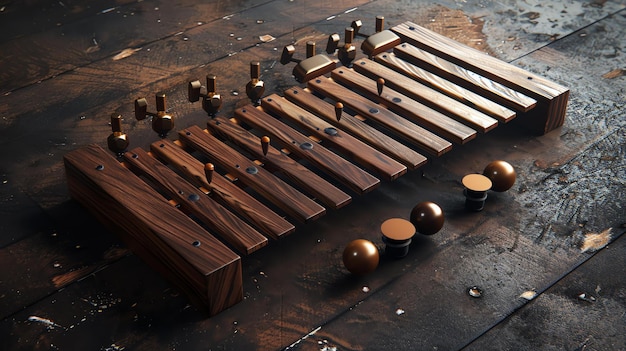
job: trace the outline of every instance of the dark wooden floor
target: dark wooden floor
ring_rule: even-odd
[[[0,349],[5,350],[456,350],[626,350],[626,208],[626,2],[617,0],[525,1],[260,0],[199,2],[186,0],[12,1],[0,1],[0,318]],[[322,47],[328,34],[339,31],[359,17],[372,29],[374,15],[384,15],[389,27],[409,19],[572,89],[565,126],[541,137],[527,134],[514,121],[364,196],[312,223],[299,226],[295,234],[243,259],[245,301],[209,319],[134,255],[67,194],[61,156],[88,143],[106,144],[111,112],[121,113],[133,147],[146,147],[157,138],[148,124],[133,119],[133,99],[165,91],[178,128],[206,123],[200,106],[186,102],[186,82],[218,73],[218,89],[225,98],[224,116],[244,103],[249,61],[260,60],[268,94],[295,85],[290,68],[277,63],[283,45],[314,40]],[[351,239],[366,238],[380,244],[378,226],[388,217],[406,217],[415,204],[428,199],[443,207],[447,223],[438,235],[416,238],[407,257],[398,261],[383,259],[377,271],[363,278],[352,277],[341,264],[341,250]],[[516,167],[519,180],[509,192],[491,194],[484,212],[469,214],[463,210],[461,178],[496,159],[505,159]],[[610,233],[609,245],[599,250],[582,250],[587,234]],[[468,296],[467,288],[476,285],[484,291],[481,299]],[[263,44],[258,37],[268,34],[277,39]]]

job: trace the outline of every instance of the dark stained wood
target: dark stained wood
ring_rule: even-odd
[[[460,66],[473,71],[490,79],[527,95],[531,98],[541,101],[538,111],[534,111],[531,126],[541,132],[546,133],[563,125],[569,96],[569,89],[561,85],[516,66],[506,63],[494,57],[454,41],[446,37],[426,29],[410,22],[406,22],[391,29],[411,44],[435,54]]]
[[[384,66],[368,59],[362,59],[356,61],[353,67],[355,71],[372,79],[384,78],[385,82],[385,86],[393,89],[426,105],[460,121],[483,133],[491,130],[497,126],[497,120],[448,96],[438,92]]]
[[[316,97],[309,91],[296,86],[284,91],[285,98],[291,101],[322,118],[326,121],[350,133],[356,137],[397,160],[413,170],[425,164],[427,160],[424,156],[367,124],[362,120],[351,115],[343,111],[339,123],[335,114],[335,106],[327,102]]]
[[[463,124],[416,101],[405,95],[401,94],[390,88],[384,88],[381,95],[378,96],[376,82],[364,76],[357,73],[350,69],[340,68],[332,72],[332,78],[336,81],[350,88],[356,89],[367,95],[371,100],[380,102],[394,111],[430,130],[438,135],[459,144],[463,144],[475,138],[477,134],[474,130]]]
[[[196,126],[192,126],[178,133],[184,145],[190,146],[205,154],[217,164],[221,165],[229,172],[237,176],[240,180],[292,216],[303,221],[313,220],[321,216],[326,212],[324,208],[309,198],[242,155],[210,134]]]
[[[235,110],[236,117],[257,129],[262,130],[270,135],[277,140],[281,140],[290,151],[299,156],[313,163],[319,168],[325,172],[332,175],[339,181],[357,193],[362,194],[375,189],[380,184],[380,180],[334,153],[300,133],[257,108],[249,106]]]
[[[2,70],[36,78],[51,63],[81,52],[95,32],[104,52],[132,37],[143,49],[123,60],[104,59],[5,95],[0,92],[0,216],[1,220],[0,275],[0,350],[153,350],[168,349],[279,350],[428,350],[541,349],[555,345],[568,350],[611,350],[625,344],[623,290],[624,171],[623,77],[603,78],[606,73],[623,66],[623,35],[626,18],[620,1],[554,2],[540,7],[524,1],[454,2],[376,0],[366,4],[356,1],[274,1],[282,8],[260,7],[241,12],[259,2],[218,0],[208,3],[180,0],[166,4],[161,0],[134,1],[129,7],[170,9],[160,25],[147,13],[145,22],[126,21],[124,7],[106,14],[114,33],[100,27],[103,21],[92,21],[97,31],[82,25],[69,32],[65,21],[82,12],[73,5],[87,4],[83,12],[97,12],[115,4],[80,0],[56,2],[2,2],[0,12],[8,37],[15,33],[13,22],[36,31],[27,12],[14,19],[13,8],[33,6],[33,18],[48,20],[43,30],[55,28],[66,36],[44,43],[34,57],[24,57],[27,71],[1,61]],[[197,105],[186,102],[186,83],[210,73],[218,73],[224,116],[248,102],[241,90],[248,80],[248,62],[259,59],[268,94],[294,85],[290,67],[276,64],[278,50],[287,43],[324,42],[330,32],[341,32],[351,19],[364,18],[364,32],[372,33],[372,18],[382,13],[394,24],[408,19],[556,81],[574,90],[564,127],[538,138],[524,133],[525,114],[466,145],[393,182],[383,182],[378,189],[315,222],[298,227],[298,232],[242,259],[244,300],[210,319],[188,303],[183,288],[169,284],[116,241],[104,227],[77,202],[68,200],[62,155],[93,142],[103,145],[110,132],[108,117],[113,110],[125,116],[124,125],[133,146],[147,148],[156,138],[148,123],[131,120],[133,99],[163,90],[171,97],[170,112],[176,115],[177,129],[206,124],[206,116]],[[440,233],[427,237],[416,235],[407,258],[393,261],[382,255],[378,269],[366,277],[352,277],[341,265],[341,251],[351,239],[370,238],[383,252],[377,227],[387,218],[407,215],[417,201],[435,201],[445,210],[446,222]],[[459,179],[468,172],[480,172],[485,164],[498,158],[511,162],[518,172],[518,183],[507,193],[490,193],[484,212],[465,214]],[[580,245],[586,234],[611,228],[612,242],[599,252],[581,252]],[[217,17],[216,24],[206,36],[183,35],[161,38],[161,33],[178,33],[185,24]],[[466,290],[476,284],[484,290],[482,298],[471,298]],[[254,46],[259,35],[268,33],[278,39]],[[538,293],[531,303],[519,295],[530,289]],[[46,318],[64,327],[52,327],[29,317]],[[597,267],[591,261],[604,257],[606,263]],[[71,49],[65,40],[80,43]],[[347,106],[344,118],[355,112]],[[0,49],[3,58],[13,53]],[[154,256],[152,266],[162,263]],[[110,34],[109,45],[102,38]]]
[[[235,184],[218,174],[214,175],[210,184],[207,181],[204,171],[204,164],[170,140],[164,139],[151,144],[150,151],[177,169],[188,181],[205,190],[211,196],[238,213],[249,221],[264,234],[274,239],[278,239],[295,231],[295,226],[260,202]]]
[[[261,248],[267,244],[267,239],[246,223],[182,178],[173,171],[140,148],[136,148],[124,154],[125,161],[141,175],[146,177],[180,205],[184,209],[192,214],[218,235],[242,254],[249,254]]]
[[[394,180],[406,173],[408,168],[379,151],[366,144],[349,134],[344,132],[339,128],[335,128],[332,124],[328,123],[311,113],[276,94],[273,94],[262,99],[261,105],[264,109],[285,119],[294,122],[318,139],[327,142],[340,150],[345,155],[359,163],[366,168],[376,171],[379,175],[383,176],[388,180]]]
[[[69,153],[64,156],[68,185],[71,196],[89,209],[108,226],[118,232],[133,250],[156,269],[171,279],[195,301],[204,305],[212,315],[240,301],[243,297],[241,271],[241,262],[238,256],[192,220],[173,207],[162,197],[117,161],[106,151],[97,146],[88,146]],[[201,245],[193,246],[198,241]]]
[[[452,144],[446,140],[377,104],[345,87],[338,84],[329,78],[321,78],[310,81],[306,86],[316,92],[331,98],[343,104],[366,118],[374,121],[382,125],[421,148],[428,153],[433,155],[440,156],[452,148]]]
[[[432,87],[487,114],[497,119],[501,122],[506,123],[516,117],[516,112],[463,87],[399,58],[393,53],[383,53],[374,57],[375,61],[401,73],[403,76],[408,77]],[[393,81],[389,84],[394,84],[397,82]],[[358,72],[359,67],[355,67]]]
[[[272,146],[268,144],[267,155],[263,154],[260,138],[234,123],[221,117],[217,117],[206,123],[210,131],[233,142],[242,147],[259,158],[265,164],[270,164],[288,177],[300,187],[314,196],[326,205],[334,209],[340,208],[350,203],[352,197],[350,196],[321,177]]]

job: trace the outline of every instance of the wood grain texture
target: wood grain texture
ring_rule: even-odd
[[[516,117],[516,112],[483,96],[432,73],[421,68],[396,56],[394,53],[383,53],[374,57],[375,61],[384,65],[400,73],[404,76],[422,83],[444,93],[497,119],[501,122],[507,123]]]
[[[242,155],[210,134],[195,125],[179,132],[180,140],[186,145],[190,146],[203,153],[215,163],[221,165],[229,172],[237,176],[240,180],[287,213],[296,218],[303,221],[313,220],[325,214],[326,210],[314,201]]]
[[[423,155],[367,124],[361,119],[344,112],[343,111],[339,123],[335,114],[335,106],[315,96],[309,91],[297,86],[295,86],[284,91],[285,98],[322,118],[327,122],[351,134],[360,140],[370,145],[402,163],[410,169],[413,170],[425,164],[427,160]]]
[[[569,89],[561,85],[516,66],[507,63],[436,33],[410,22],[406,22],[391,29],[409,43],[486,77],[494,81],[516,90],[543,103],[540,111],[533,115],[532,127],[544,133],[548,132],[561,126],[564,122],[569,94]]]
[[[98,146],[93,145],[70,152],[64,156],[65,167],[71,196],[90,210],[108,226],[115,229],[138,255],[149,252],[146,258],[147,262],[169,277],[175,277],[174,283],[186,282],[181,289],[191,295],[192,301],[201,301],[212,315],[242,300],[243,295],[241,273],[241,262],[239,257],[195,222],[173,207],[162,197],[112,157],[109,153]],[[192,245],[196,241],[201,242],[199,246]]]
[[[327,206],[336,209],[340,208],[350,203],[352,198],[344,192],[307,168],[293,159],[289,157],[279,150],[269,144],[267,155],[263,155],[260,138],[236,124],[221,117],[217,117],[206,123],[210,131],[235,143],[257,157],[265,164],[269,164],[285,175],[292,181],[307,192],[314,196]]]
[[[152,143],[150,147],[151,152],[178,170],[187,180],[198,187],[208,190],[208,195],[217,200],[243,217],[264,234],[274,239],[278,239],[295,231],[295,226],[269,208],[232,182],[217,174],[213,177],[212,182],[208,184],[204,171],[204,164],[170,140],[165,139]]]
[[[303,339],[290,349],[391,350],[456,349],[488,334],[497,334],[465,349],[538,349],[552,345],[571,350],[610,349],[626,344],[622,330],[624,280],[615,268],[624,266],[613,258],[625,247],[614,242],[593,257],[613,253],[604,267],[594,267],[595,277],[570,275],[586,266],[592,254],[580,253],[577,242],[588,232],[613,227],[615,237],[623,232],[624,127],[623,78],[602,79],[604,72],[624,66],[623,29],[626,25],[623,9],[611,17],[619,1],[559,2],[560,6],[538,6],[522,0],[481,2],[429,2],[378,0],[364,6],[351,2],[354,11],[326,20],[299,28],[300,23],[313,21],[340,1],[279,1],[292,9],[287,16],[255,10],[226,20],[209,41],[190,35],[187,43],[201,40],[200,50],[185,51],[183,43],[162,39],[181,55],[164,55],[149,44],[128,59],[146,64],[102,69],[105,62],[94,62],[79,75],[62,75],[4,97],[12,105],[1,114],[3,148],[0,176],[0,207],[14,209],[38,209],[28,215],[4,210],[2,236],[6,246],[1,248],[0,304],[8,307],[0,324],[0,350],[58,349],[63,350],[146,350],[175,349],[279,350]],[[220,73],[219,89],[226,100],[221,113],[230,115],[232,105],[248,103],[241,90],[250,60],[261,60],[268,93],[294,85],[289,66],[272,65],[282,44],[303,40],[323,41],[331,31],[342,31],[351,18],[364,18],[364,32],[372,33],[373,15],[384,14],[390,22],[412,18],[448,35],[455,30],[467,35],[457,36],[512,59],[520,58],[514,63],[568,86],[574,91],[565,128],[540,138],[530,138],[516,120],[422,168],[380,188],[316,222],[298,228],[298,232],[242,260],[245,300],[209,320],[134,255],[103,261],[91,275],[82,269],[102,260],[108,248],[126,249],[75,201],[68,201],[61,157],[72,149],[94,142],[102,145],[109,132],[108,113],[122,112],[132,145],[146,147],[156,139],[148,123],[132,122],[132,99],[166,89],[180,129],[192,124],[205,128],[206,114],[186,100],[186,79],[202,78],[207,73]],[[341,267],[341,251],[349,240],[364,236],[381,243],[375,227],[388,217],[408,213],[418,200],[438,201],[446,215],[446,226],[435,236],[415,238],[408,257],[399,261],[383,260],[376,271],[364,278],[354,279]],[[477,172],[492,159],[506,159],[516,167],[519,182],[508,193],[490,194],[485,212],[469,215],[463,211],[458,179],[466,172]],[[213,61],[239,36],[245,42],[266,32],[278,38],[273,42],[245,49],[230,57]],[[151,63],[175,67],[180,56],[192,63],[207,65],[171,75],[152,74]],[[582,151],[616,128],[622,134],[596,152]],[[29,316],[48,318],[70,329],[52,328],[28,320]],[[211,1],[223,9],[247,7],[251,1]],[[19,2],[3,1],[0,17],[8,19]],[[481,300],[468,297],[466,288],[476,284],[485,290]],[[524,291],[536,288],[539,295],[531,303],[517,297]],[[178,16],[173,14],[163,21],[168,32],[177,33],[177,23],[164,22]],[[61,1],[69,7],[79,2],[108,7],[110,2]],[[33,113],[16,113],[15,102],[22,101]],[[555,282],[566,283],[553,294],[542,290]],[[445,21],[452,3],[460,21]],[[582,292],[598,298],[593,304],[576,298]],[[297,29],[278,36],[279,22]],[[116,76],[131,77],[124,69],[136,69],[136,79],[115,80]],[[163,1],[132,2],[150,9]],[[207,20],[206,12],[197,12],[187,20]],[[125,29],[130,24],[119,15],[114,23]],[[127,29],[152,34],[152,26]],[[66,20],[50,15],[51,27]],[[575,155],[582,154],[598,162],[585,163]],[[63,289],[50,284],[51,280],[67,282]],[[512,322],[508,333],[497,327]],[[49,220],[51,225],[41,229],[37,224]],[[101,296],[108,307],[99,311]]]
[[[284,145],[288,149],[295,154],[309,161],[314,164],[323,171],[331,175],[337,180],[357,193],[362,194],[373,190],[380,185],[380,180],[329,150],[300,133],[259,109],[251,106],[235,110],[236,117],[257,129],[265,132],[276,140],[280,140]]]
[[[404,43],[394,48],[394,55],[417,66],[421,67],[464,87],[514,110],[520,112],[528,112],[536,106],[537,101],[515,90],[449,61],[441,57],[423,50],[408,43]]]
[[[387,128],[432,155],[440,156],[452,148],[452,144],[448,141],[385,108],[347,88],[334,82],[331,78],[320,78],[308,82],[307,87],[316,92],[342,103],[362,116],[379,124]]]
[[[366,95],[372,100],[382,103],[391,110],[445,138],[459,144],[463,144],[475,138],[477,134],[473,129],[441,113],[436,111],[413,99],[390,88],[384,88],[381,95],[378,94],[377,89],[376,82],[349,69],[340,68],[332,71],[332,78],[336,81],[350,88],[355,89]]]
[[[497,126],[498,121],[491,117],[448,96],[436,91],[382,65],[368,59],[356,60],[353,66],[355,71],[374,80],[381,78],[385,79],[385,87],[389,87],[421,103],[468,125],[480,132],[484,133],[489,131]]]
[[[435,54],[458,65],[476,72],[504,85],[522,89],[522,93],[529,93],[547,100],[554,98],[566,92],[567,88],[540,76],[536,75],[521,68],[507,63],[432,31],[411,22],[406,22],[391,29],[399,35],[406,41],[413,45]]]
[[[249,254],[261,248],[267,244],[267,239],[253,228],[185,180],[169,168],[161,163],[141,148],[136,148],[124,154],[124,160],[141,175],[146,177],[164,191],[184,209],[196,217],[220,237],[242,254]]]
[[[311,133],[314,137],[335,147],[341,151],[341,153],[354,160],[365,168],[372,170],[388,180],[394,180],[406,173],[407,167],[349,134],[344,132],[339,128],[335,128],[332,124],[328,123],[306,110],[292,103],[276,94],[273,94],[262,99],[261,106],[266,110],[298,125],[306,130],[306,132]]]

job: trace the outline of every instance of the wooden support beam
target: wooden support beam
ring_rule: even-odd
[[[137,255],[171,281],[195,303],[207,310],[211,316],[235,304],[243,299],[241,262],[240,257],[233,252],[199,225],[179,210],[171,206],[168,201],[99,146],[91,145],[67,153],[64,157],[68,188],[71,196],[89,210],[107,227],[118,234]]]

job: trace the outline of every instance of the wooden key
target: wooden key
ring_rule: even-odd
[[[312,90],[336,100],[341,100],[346,105],[361,115],[382,125],[388,128],[395,133],[407,139],[409,142],[418,146],[430,154],[440,156],[452,148],[452,144],[446,140],[400,116],[345,87],[338,84],[329,78],[319,78],[308,82],[307,86]]]
[[[343,112],[343,104],[338,102],[334,106],[327,102],[318,98],[309,92],[299,87],[294,87],[284,92],[287,99],[322,118],[328,122],[333,123],[341,129],[350,133],[364,142],[392,157],[411,169],[415,169],[426,163],[427,159],[422,155],[387,135],[372,127],[363,121],[348,114]],[[341,104],[340,112],[337,116],[337,105]],[[342,113],[344,116],[338,124]]]
[[[360,90],[372,99],[377,100],[383,103],[392,110],[408,118],[438,134],[443,136],[448,139],[459,144],[463,144],[471,140],[476,137],[476,131],[457,121],[387,87],[382,95],[378,96],[375,84],[368,78],[355,72],[351,69],[340,68],[332,71],[332,78],[336,81],[351,88]]]
[[[353,66],[355,71],[372,79],[383,79],[390,88],[409,97],[458,120],[470,126],[476,130],[483,133],[491,130],[497,126],[498,122],[497,120],[450,97],[434,90],[384,66],[368,59],[361,59]],[[378,95],[381,96],[382,89],[378,87]]]
[[[360,168],[327,149],[321,145],[313,143],[311,139],[277,120],[277,119],[258,109],[249,106],[235,110],[236,116],[250,125],[271,135],[275,140],[279,140],[293,153],[311,162],[325,172],[331,175],[348,187],[360,194],[373,190],[380,184],[379,180]]]
[[[505,106],[521,112],[527,112],[536,106],[536,100],[504,85],[468,70],[431,53],[427,52],[407,43],[404,43],[394,48],[394,54],[406,61],[419,66],[432,72],[444,78],[462,86]]]
[[[94,212],[105,225],[121,235],[126,244],[141,258],[171,281],[195,303],[204,306],[212,316],[243,299],[241,263],[240,257],[179,210],[171,206],[166,199],[97,145],[92,145],[67,153],[64,157],[68,188],[72,197]]]
[[[151,152],[175,168],[190,182],[196,186],[205,188],[210,195],[224,205],[246,219],[263,234],[274,239],[278,239],[295,231],[295,226],[260,202],[235,184],[214,172],[210,181],[204,164],[170,140],[165,139],[151,144]]]
[[[187,211],[191,213],[232,246],[238,251],[244,254],[249,254],[259,249],[267,244],[267,239],[246,223],[182,178],[169,168],[140,148],[136,148],[129,152],[124,154],[125,161],[141,174],[149,179],[164,191]]]
[[[336,128],[331,124],[326,122],[313,114],[275,94],[262,98],[261,105],[264,109],[293,122],[299,125],[318,139],[325,141],[337,148],[344,154],[355,160],[364,167],[375,171],[388,180],[393,180],[406,173],[407,169],[405,166],[379,151],[375,149],[349,134],[344,132],[340,128]]]
[[[239,179],[287,213],[296,218],[303,221],[313,220],[325,214],[325,209],[321,206],[283,181],[245,157],[210,134],[196,126],[192,126],[183,131],[179,132],[181,142],[192,147],[208,156],[214,163],[218,163],[229,172],[236,175]]]
[[[495,118],[500,122],[507,123],[516,117],[516,112],[504,106],[486,98],[472,91],[443,78],[425,70],[409,62],[403,60],[392,53],[383,53],[378,55],[374,58],[376,62],[380,63],[400,73],[404,76],[420,82],[481,111]]]
[[[455,64],[472,71],[524,94],[538,101],[540,106],[529,116],[533,119],[528,123],[540,132],[545,133],[563,124],[570,90],[545,78],[503,61],[472,48],[466,46],[451,39],[410,22],[406,22],[391,29],[411,44],[419,47]]]
[[[267,154],[263,162],[271,165],[282,172],[287,177],[305,191],[314,196],[327,206],[336,209],[340,208],[351,202],[351,197],[307,168],[286,155],[279,150],[271,146],[268,141]],[[213,133],[228,140],[245,149],[260,158],[258,137],[238,125],[218,116],[216,119],[207,123],[208,129]]]

